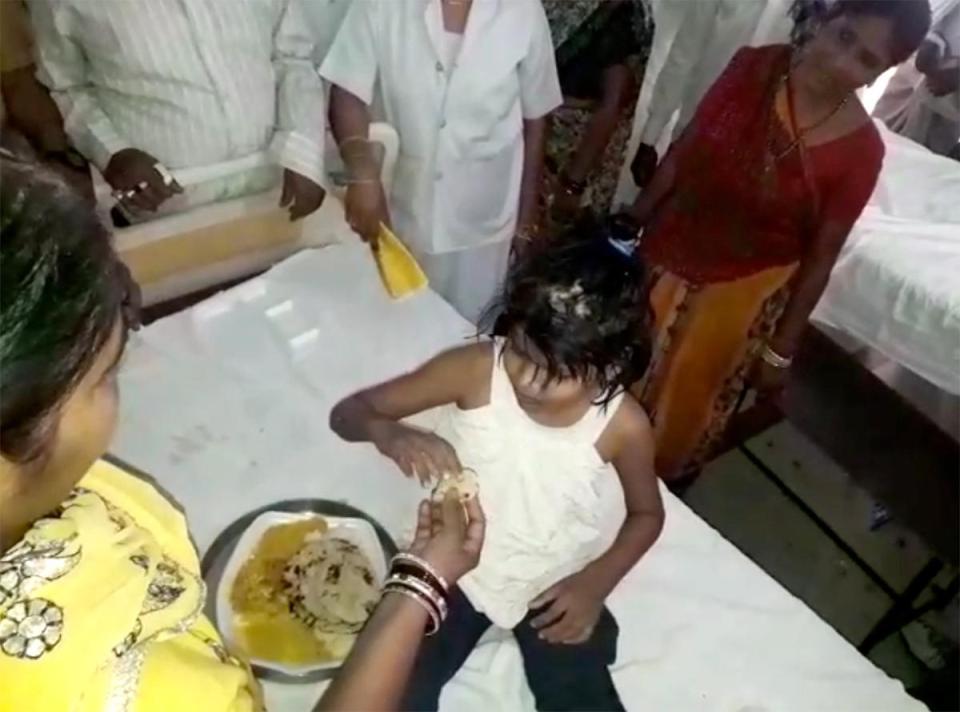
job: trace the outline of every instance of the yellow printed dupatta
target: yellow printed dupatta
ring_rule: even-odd
[[[246,665],[228,653],[202,612],[206,589],[199,575],[199,564],[182,515],[149,484],[105,462],[96,463],[57,511],[36,523],[19,542],[0,557],[0,712],[48,712],[102,710],[133,712],[243,711],[260,709],[259,690]]]

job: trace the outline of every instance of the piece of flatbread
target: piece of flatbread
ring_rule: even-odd
[[[478,496],[479,492],[479,485],[477,475],[472,469],[464,468],[459,474],[447,473],[438,481],[433,490],[431,498],[434,502],[443,502],[448,492],[452,490],[456,492],[462,504]]]
[[[356,633],[361,629],[378,602],[380,593],[370,562],[357,546],[345,540],[327,536],[306,541],[302,548],[288,560],[284,573],[284,580],[292,614],[313,629],[315,633],[338,634]]]

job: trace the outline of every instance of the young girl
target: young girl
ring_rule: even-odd
[[[654,473],[651,427],[643,410],[625,390],[644,375],[649,361],[648,312],[642,267],[596,229],[580,230],[574,239],[524,259],[511,271],[496,311],[498,337],[442,353],[413,372],[347,398],[333,409],[330,426],[347,441],[372,443],[407,475],[427,482],[466,467],[476,472],[480,499],[487,516],[487,535],[479,566],[451,594],[449,615],[440,632],[423,643],[402,709],[437,710],[441,689],[456,673],[490,624],[513,630],[522,653],[528,680],[540,710],[623,710],[608,669],[616,655],[617,626],[603,601],[654,542],[662,528],[663,510]],[[620,511],[602,495],[618,476],[627,514],[613,543],[603,552],[603,531]],[[442,421],[435,435],[402,423],[404,417],[443,405]]]

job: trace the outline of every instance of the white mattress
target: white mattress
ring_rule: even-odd
[[[334,401],[352,390],[414,366],[439,349],[457,343],[470,334],[470,326],[430,291],[394,304],[384,296],[366,248],[354,243],[299,254],[257,279],[156,324],[135,337],[121,375],[123,403],[116,455],[150,472],[185,507],[199,550],[205,551],[219,531],[246,511],[283,498],[318,497],[345,500],[377,517],[401,542],[410,534],[415,503],[423,493],[369,446],[343,444],[327,428],[327,414]],[[628,709],[727,712],[861,710],[874,712],[924,709],[832,629],[670,494],[664,491],[667,520],[662,539],[615,591],[609,604],[622,627],[615,680]],[[502,637],[482,644],[443,695],[444,710],[532,710],[516,646]],[[280,712],[309,711],[321,688],[270,684],[266,687],[269,709]]]
[[[844,331],[950,393],[960,394],[960,163],[936,155],[879,125],[888,151],[876,192],[856,225],[838,261],[826,291],[813,316],[813,320]]]

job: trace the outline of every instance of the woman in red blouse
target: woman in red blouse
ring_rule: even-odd
[[[880,136],[854,92],[915,52],[931,22],[927,0],[836,0],[813,21],[796,25],[807,29],[793,44],[741,49],[705,97],[689,127],[668,152],[648,186],[631,208],[631,215],[644,229],[639,249],[654,272],[651,299],[657,322],[657,346],[653,368],[635,391],[654,418],[658,449],[657,466],[660,477],[675,481],[695,473],[723,431],[746,381],[767,392],[780,387],[812,310],[821,295],[843,243],[875,186],[884,151]]]

